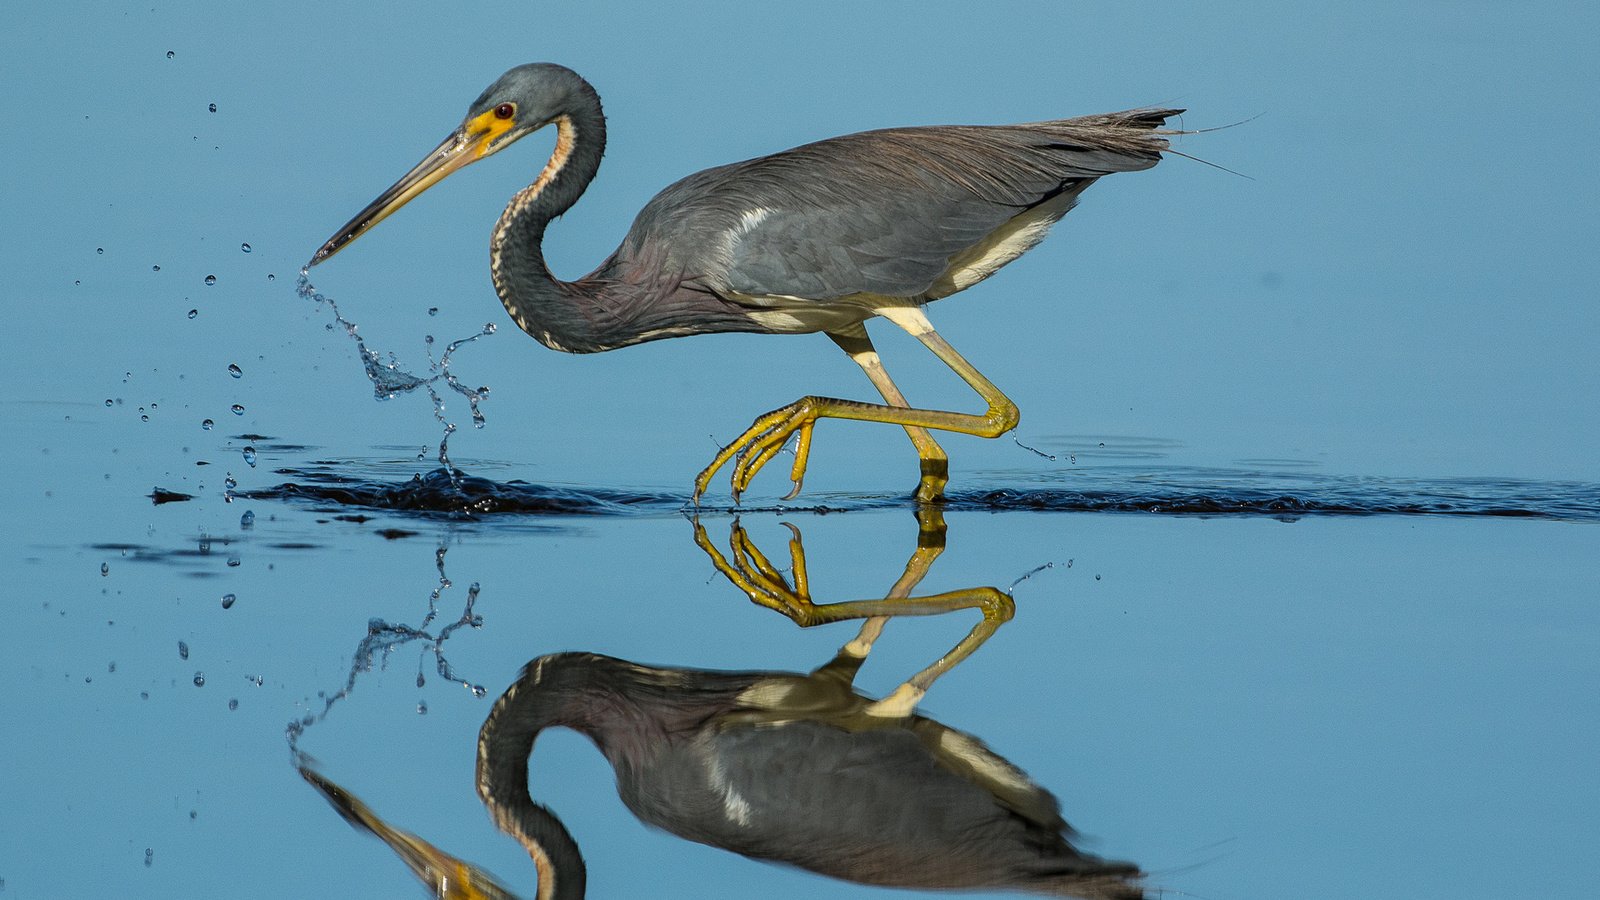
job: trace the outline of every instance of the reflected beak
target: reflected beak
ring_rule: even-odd
[[[326,260],[388,216],[450,174],[494,152],[504,145],[498,140],[513,128],[512,121],[496,119],[492,113],[485,113],[466,122],[442,142],[420,163],[384,192],[343,227],[316,252],[308,265],[314,266]]]
[[[346,820],[359,829],[375,835],[390,847],[436,896],[445,900],[516,900],[516,896],[490,875],[472,864],[452,856],[417,836],[389,825],[358,799],[308,765],[301,764],[299,773],[322,794]]]

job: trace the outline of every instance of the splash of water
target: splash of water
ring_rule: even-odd
[[[438,448],[438,460],[454,484],[458,473],[449,458],[448,444],[458,425],[445,417],[445,400],[438,386],[442,383],[445,389],[466,398],[474,427],[483,428],[487,422],[478,405],[489,395],[488,387],[468,388],[450,369],[451,357],[462,346],[495,333],[496,326],[489,322],[476,334],[450,342],[437,360],[433,357],[432,337],[427,337],[428,375],[424,376],[403,369],[394,353],[382,354],[366,345],[357,324],[343,317],[334,298],[316,290],[308,277],[308,268],[301,267],[296,289],[298,295],[330,309],[335,320],[326,327],[339,327],[354,341],[366,374],[372,383],[375,399],[382,401],[421,389],[426,392],[431,401],[435,418],[444,428]]]
[[[299,748],[299,740],[308,728],[326,719],[335,706],[352,693],[360,676],[374,668],[385,669],[391,652],[402,646],[420,640],[428,642],[418,660],[417,687],[424,687],[423,662],[430,653],[434,656],[436,672],[440,677],[466,688],[476,697],[481,698],[487,695],[486,688],[458,675],[443,653],[443,645],[461,627],[481,628],[484,620],[473,610],[481,587],[475,582],[469,586],[461,615],[434,634],[427,630],[438,616],[438,604],[444,593],[454,586],[445,571],[446,546],[439,546],[434,553],[438,582],[429,595],[428,610],[419,626],[388,622],[375,618],[369,620],[366,634],[356,648],[345,684],[335,693],[318,692],[323,705],[320,711],[302,716],[287,724],[286,734],[292,756],[298,764],[309,758]],[[419,711],[425,711],[425,704],[419,704]]]

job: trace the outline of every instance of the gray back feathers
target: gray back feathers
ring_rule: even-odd
[[[879,130],[833,138],[764,157],[699,172],[665,189],[643,209],[610,265],[622,269],[635,256],[666,245],[671,269],[718,293],[824,300],[864,293],[896,297],[922,297],[947,271],[953,258],[979,244],[1013,218],[1065,192],[1077,192],[1101,175],[1154,167],[1167,144],[1157,130],[1176,110],[1137,110],[1120,113],[1008,126],[941,126]]]

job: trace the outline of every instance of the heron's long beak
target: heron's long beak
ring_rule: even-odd
[[[452,173],[490,154],[499,148],[498,141],[511,127],[511,122],[495,118],[491,111],[468,120],[434,149],[425,159],[379,196],[330,238],[315,254],[309,264],[313,266],[326,260],[401,207]]]

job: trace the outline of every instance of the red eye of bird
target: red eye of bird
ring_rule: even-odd
[[[494,108],[494,115],[500,119],[509,119],[514,115],[515,109],[514,105],[509,103],[504,103]]]

